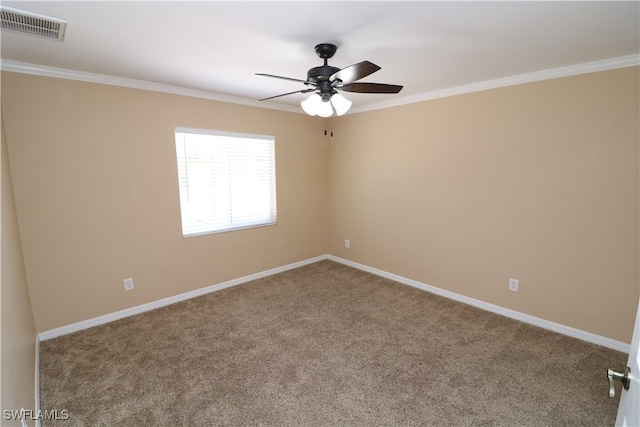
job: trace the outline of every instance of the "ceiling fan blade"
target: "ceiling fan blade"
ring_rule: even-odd
[[[307,84],[311,83],[306,80],[297,79],[293,78],[280,76],[268,74],[260,73],[256,73],[256,75],[261,76],[263,76],[275,78],[292,81],[299,82]]]
[[[361,82],[359,83],[351,83],[335,87],[336,89],[345,91],[349,92],[362,93],[399,93],[404,86],[398,85],[385,84],[375,83],[369,83]]]
[[[338,71],[329,77],[330,81],[340,80],[340,81],[349,83],[358,80],[371,74],[381,69],[382,68],[368,61],[362,61],[362,62],[349,66]]]
[[[305,93],[317,90],[314,88],[308,88],[310,89],[305,89],[291,92],[278,95],[265,98],[258,100],[261,101],[262,101],[276,98],[293,94],[300,93]]]

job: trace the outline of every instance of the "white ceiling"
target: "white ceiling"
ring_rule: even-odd
[[[259,103],[258,99],[306,88],[300,83],[257,76],[256,72],[280,75],[305,80],[307,69],[323,64],[313,51],[316,43],[333,42],[339,49],[328,64],[341,68],[367,59],[383,68],[360,81],[405,85],[400,94],[344,94],[355,103],[352,112],[429,98],[432,94],[454,92],[459,87],[480,88],[495,81],[508,82],[512,76],[555,76],[546,70],[588,70],[592,63],[612,67],[638,64],[640,49],[640,2],[595,1],[591,2],[437,2],[415,1],[288,2],[150,1],[106,2],[84,1],[2,1],[2,5],[68,20],[65,40],[60,42],[2,30],[1,51],[3,68],[44,69],[60,69],[138,80],[210,94],[212,98],[300,112],[299,102],[309,95],[297,94]]]

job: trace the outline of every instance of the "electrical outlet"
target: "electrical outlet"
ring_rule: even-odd
[[[134,285],[133,278],[127,278],[123,280],[124,284],[124,289],[125,291],[129,291],[134,289]]]
[[[510,291],[517,292],[518,292],[519,284],[519,280],[510,278],[508,288]]]
[[[350,241],[347,239],[345,239],[344,244],[345,248],[349,248],[350,246]]]

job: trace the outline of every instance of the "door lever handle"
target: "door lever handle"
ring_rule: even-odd
[[[620,372],[612,369],[608,369],[608,373],[607,374],[609,382],[609,397],[615,397],[615,381],[620,381],[624,389],[627,390],[629,389],[630,381],[630,368],[627,366],[624,372]]]

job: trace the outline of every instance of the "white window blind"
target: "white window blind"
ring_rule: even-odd
[[[275,138],[271,136],[240,134],[196,129],[176,128],[175,135],[183,237],[187,237],[246,228],[276,224],[277,219],[275,169]]]

